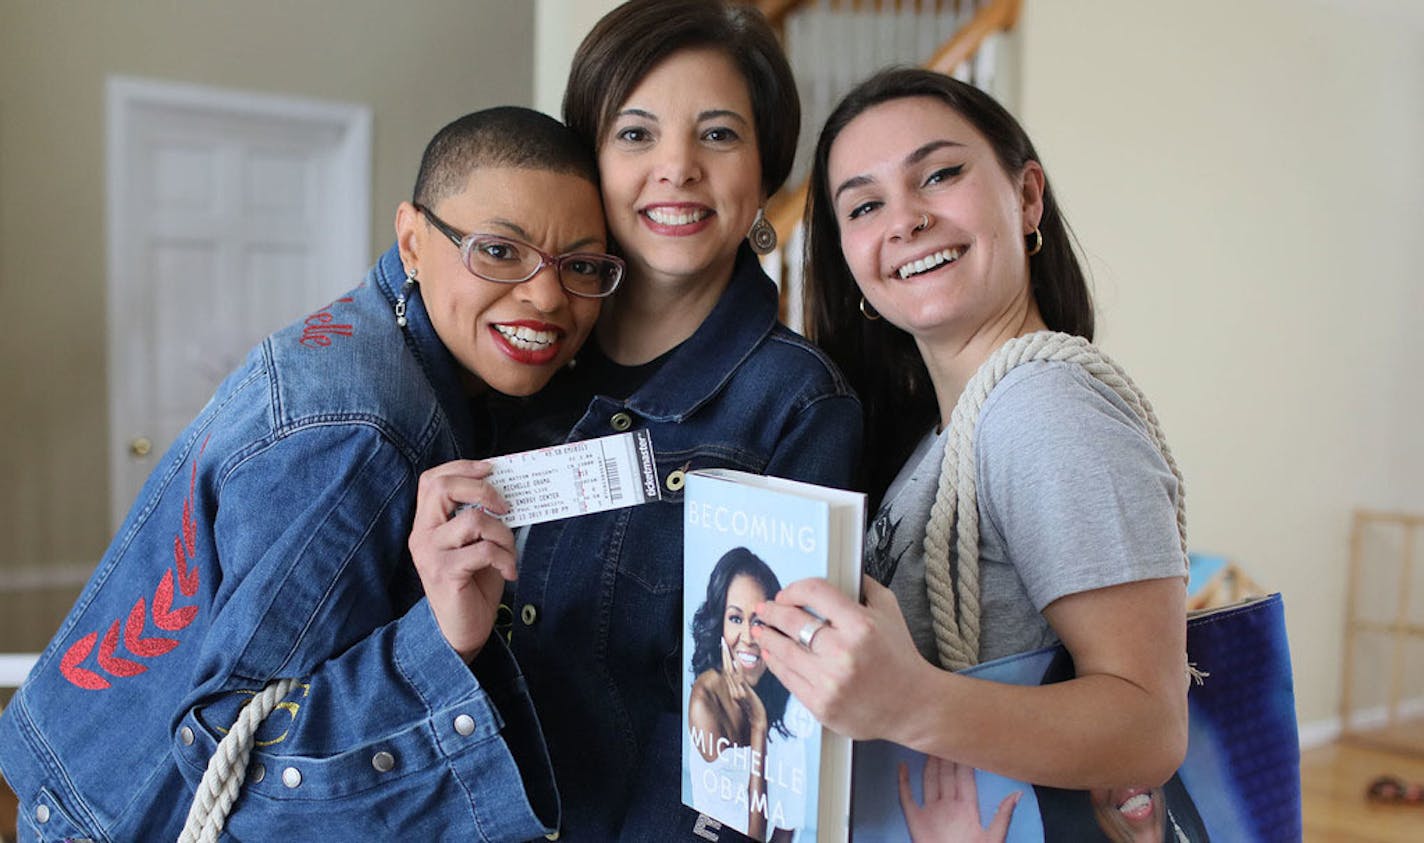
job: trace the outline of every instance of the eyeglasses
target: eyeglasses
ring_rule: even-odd
[[[481,233],[461,234],[422,205],[414,204],[415,208],[460,249],[463,263],[470,272],[481,279],[502,284],[519,284],[531,279],[546,266],[554,266],[563,289],[572,295],[588,298],[603,298],[614,292],[625,273],[625,263],[615,256],[593,252],[572,252],[559,255],[550,255],[531,245],[511,238]]]

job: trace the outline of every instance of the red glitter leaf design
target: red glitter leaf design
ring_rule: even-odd
[[[200,567],[196,564],[189,568],[188,561],[196,558],[197,525],[193,515],[197,470],[197,457],[192,463],[188,494],[184,499],[179,533],[174,537],[174,560],[177,571],[177,586],[184,596],[192,597],[198,590]],[[123,643],[132,654],[140,658],[152,658],[166,654],[180,644],[178,640],[161,636],[143,637],[146,616],[145,601],[141,596],[132,608],[124,625]],[[189,625],[198,613],[197,605],[173,609],[174,589],[174,570],[167,569],[153,594],[153,622],[160,630],[177,631]],[[97,673],[78,666],[93,652],[99,633],[92,632],[72,644],[62,657],[60,667],[62,675],[75,686],[88,690],[102,690],[110,687],[110,682]],[[119,641],[119,620],[113,620],[100,646],[97,660],[100,668],[115,677],[130,677],[146,672],[147,666],[116,654]],[[210,436],[200,448],[198,458],[205,451]]]
[[[70,682],[81,689],[92,690],[101,690],[110,687],[110,683],[96,673],[78,666],[93,650],[98,637],[97,633],[90,633],[73,644],[63,655],[60,667],[62,675]]]
[[[114,655],[119,639],[119,623],[116,619],[109,628],[99,648],[97,660],[100,667],[107,672],[115,676],[122,677],[134,676],[146,671],[147,667],[136,662]]]
[[[197,614],[197,606],[187,606],[176,610],[172,610],[173,591],[173,572],[167,569],[154,595],[152,613],[154,624],[161,629],[168,631],[176,631],[185,628]]]
[[[160,637],[143,638],[141,635],[144,627],[145,617],[145,600],[140,597],[129,614],[125,628],[124,643],[128,650],[140,657],[149,658],[163,655],[176,647],[179,642],[175,639]]]
[[[184,596],[191,597],[196,593],[199,583],[199,568],[195,565],[190,569],[187,565],[187,555],[184,550],[182,539],[178,536],[174,537],[174,558],[178,573],[178,582],[179,588]]]

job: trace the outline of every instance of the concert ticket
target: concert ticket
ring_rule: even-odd
[[[498,490],[510,507],[510,512],[500,519],[511,528],[585,514],[632,506],[660,499],[660,486],[648,430],[640,430],[486,459],[495,468],[487,481]]]

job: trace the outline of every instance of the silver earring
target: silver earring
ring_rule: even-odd
[[[859,308],[864,318],[870,321],[878,321],[883,317],[868,303],[864,296],[862,296],[860,302]]]
[[[399,293],[398,298],[394,306],[394,310],[397,325],[402,328],[406,327],[408,323],[406,315],[407,307],[407,292],[416,284],[417,269],[407,269],[404,282]]]
[[[763,209],[759,208],[755,219],[748,234],[748,239],[752,249],[757,255],[766,255],[776,249],[778,241],[776,231],[766,218]]]

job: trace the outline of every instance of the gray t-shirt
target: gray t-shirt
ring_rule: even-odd
[[[1035,360],[1012,369],[993,389],[982,406],[975,441],[980,539],[981,624],[980,659],[986,661],[1058,642],[1040,611],[1064,595],[1130,582],[1185,575],[1185,566],[1176,525],[1176,480],[1143,424],[1121,398],[1077,364]],[[938,664],[925,581],[923,542],[938,483],[945,439],[930,430],[890,487],[866,537],[866,572],[893,589],[919,651]]]

